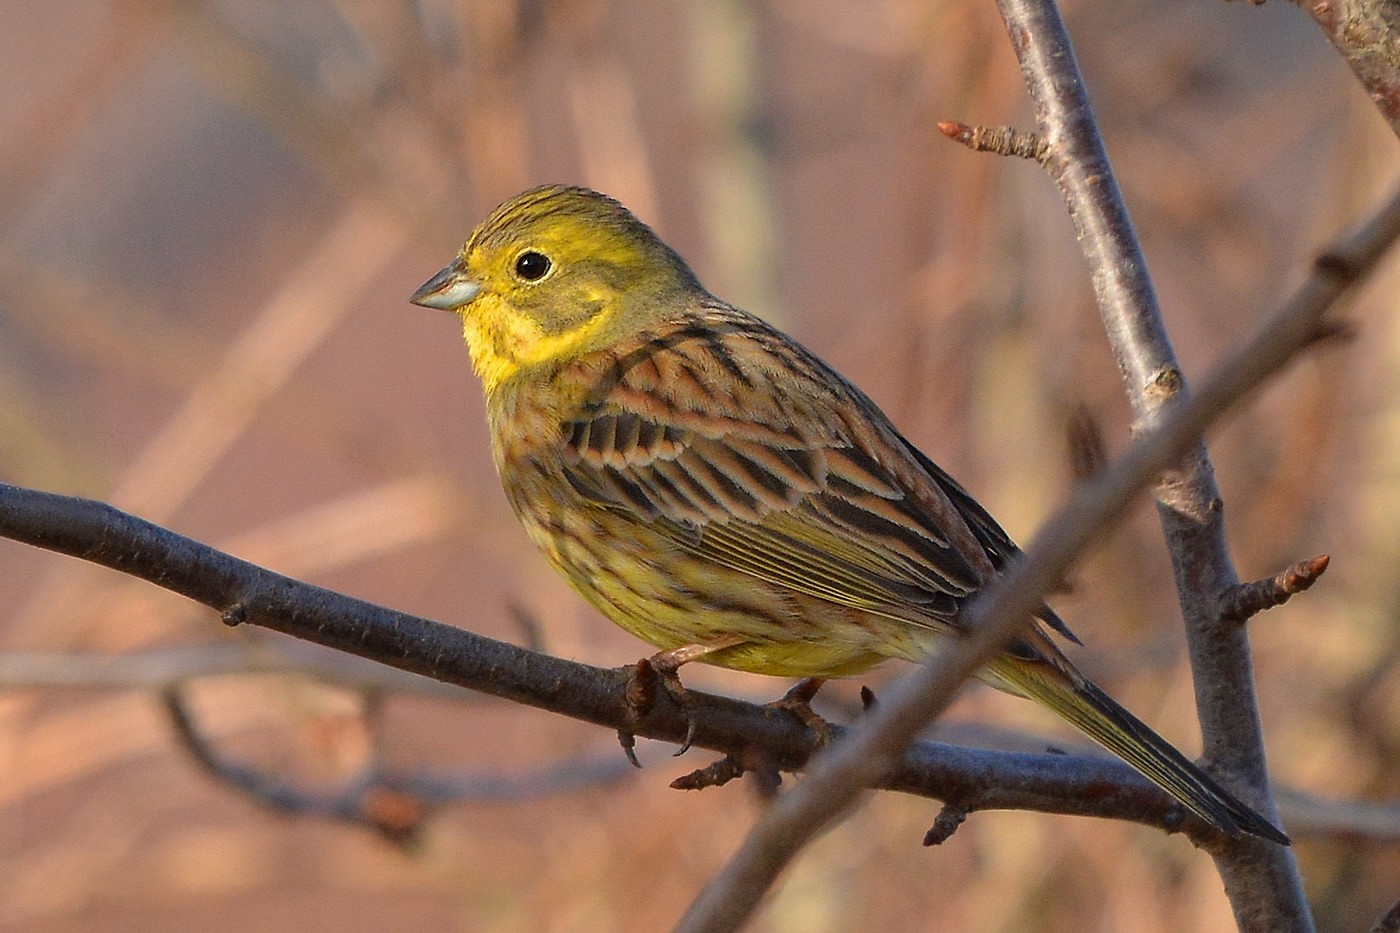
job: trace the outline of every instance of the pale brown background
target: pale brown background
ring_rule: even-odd
[[[545,180],[591,184],[623,199],[688,257],[712,291],[778,321],[859,383],[1024,540],[1071,485],[1064,426],[1075,405],[1088,406],[1114,453],[1126,445],[1127,410],[1059,197],[1035,166],[967,152],[936,133],[937,120],[1027,124],[1021,81],[990,1],[880,0],[461,2],[63,2],[0,8],[0,480],[106,500],[285,573],[503,638],[523,640],[511,604],[538,618],[549,651],[616,666],[647,650],[597,617],[550,575],[514,526],[492,477],[479,395],[452,319],[405,303],[494,203]],[[513,803],[467,802],[440,812],[411,852],[350,826],[279,817],[209,780],[174,742],[154,696],[144,691],[4,690],[0,684],[0,930],[651,930],[667,928],[752,822],[757,804],[744,786],[682,795],[665,783],[708,758],[643,743],[647,770],[580,791]],[[1079,1],[1066,8],[1083,66],[1188,375],[1199,376],[1288,292],[1312,252],[1396,180],[1395,141],[1316,29],[1292,5]],[[1352,308],[1359,338],[1310,357],[1212,436],[1241,573],[1259,576],[1321,551],[1335,563],[1316,591],[1252,622],[1271,765],[1282,786],[1329,797],[1396,798],[1400,771],[1400,535],[1400,348],[1394,263]],[[1223,930],[1230,913],[1209,860],[1181,839],[1133,826],[1030,814],[979,813],[941,849],[918,847],[937,803],[883,794],[818,843],[786,876],[756,930]],[[1146,502],[1079,567],[1058,606],[1090,646],[1074,656],[1113,693],[1190,753],[1200,749],[1168,567]],[[224,629],[208,611],[116,575],[0,540],[0,650],[124,651],[260,636]],[[604,730],[493,701],[405,697],[390,699],[377,734],[397,765],[505,775],[569,759],[613,761],[619,753]],[[368,746],[353,696],[292,678],[226,678],[199,685],[200,710],[225,747],[329,788],[361,762]],[[1299,835],[1298,851],[1322,930],[1361,929],[1400,892],[1397,845]],[[1034,733],[1075,748],[1080,740],[1035,708],[970,688],[948,718]],[[785,682],[696,670],[689,683],[767,700]],[[853,683],[832,691],[836,716],[855,694]]]

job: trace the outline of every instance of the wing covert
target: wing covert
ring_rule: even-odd
[[[948,523],[963,521],[950,499],[902,449],[902,440],[863,396],[838,394],[847,384],[814,358],[778,337],[760,321],[744,316],[715,327],[644,337],[642,347],[620,356],[579,413],[562,425],[564,471],[573,489],[596,503],[660,531],[682,548],[724,566],[834,603],[937,627],[951,626],[962,601],[980,586],[984,577],[964,550],[977,535],[950,535]],[[865,413],[867,424],[852,426],[850,412]],[[908,488],[921,476],[928,488],[915,492]],[[872,439],[891,441],[883,451]]]

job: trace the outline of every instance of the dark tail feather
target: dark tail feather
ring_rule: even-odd
[[[1049,681],[1027,661],[1005,657],[991,663],[987,672],[1019,694],[1040,702],[1125,761],[1203,819],[1230,836],[1246,833],[1284,845],[1291,844],[1288,836],[1226,789],[1171,745],[1092,683],[1081,679],[1077,685]]]

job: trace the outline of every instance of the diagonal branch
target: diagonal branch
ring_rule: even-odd
[[[1311,16],[1350,67],[1394,133],[1400,136],[1400,19],[1393,0],[1295,0],[1300,7]]]
[[[921,726],[945,707],[957,685],[1019,630],[1085,547],[1122,514],[1134,494],[1150,485],[1160,471],[1197,445],[1203,431],[1309,345],[1336,334],[1337,325],[1328,314],[1335,302],[1371,270],[1400,234],[1400,197],[1398,193],[1368,222],[1318,259],[1308,280],[1248,345],[1221,364],[1193,397],[1174,405],[1155,428],[1142,436],[1120,463],[1082,486],[1069,503],[1051,518],[1026,550],[1026,558],[967,607],[969,636],[936,655],[916,674],[897,684],[863,728],[819,762],[802,784],[780,797],[761,819],[729,863],[704,888],[677,928],[688,933],[735,930],[750,916],[781,870],[792,860],[803,845],[847,812],[864,786],[880,786],[879,778]],[[1208,844],[1213,852],[1249,843],[1219,841]]]

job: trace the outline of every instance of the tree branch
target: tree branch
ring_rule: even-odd
[[[650,738],[678,743],[687,732],[687,715],[661,690],[653,709],[638,723],[623,697],[632,667],[604,669],[544,655],[451,626],[388,609],[271,572],[101,503],[0,484],[0,536],[77,557],[141,578],[213,608],[227,621],[258,625],[406,671],[614,729],[625,728]],[[1180,805],[1121,762],[1093,755],[1042,755],[977,749],[927,741],[907,750],[874,786],[964,804],[970,809],[1025,809],[1127,820],[1185,832],[1198,841],[1214,836],[1214,830],[1193,817],[1183,823]],[[813,732],[786,711],[689,690],[697,725],[695,745],[738,756],[756,748],[780,770],[800,770],[818,746]],[[162,653],[126,669],[80,664],[81,671],[64,671],[54,662],[26,677],[9,666],[9,683],[81,685],[79,678],[93,676],[101,685],[167,688],[187,675],[229,672],[232,659],[194,661],[174,654]],[[843,744],[853,730],[832,726],[833,742]],[[276,662],[257,669],[281,670]]]
[[[1045,741],[1034,735],[970,725],[957,730],[959,741],[975,743],[976,749],[940,741],[913,746],[896,781],[886,787],[919,796],[959,800],[964,810],[1018,809],[1129,820],[1171,829],[1182,817],[1156,787],[1102,754],[1033,754]],[[237,640],[158,648],[122,654],[91,652],[13,652],[0,654],[0,689],[26,688],[103,690],[138,689],[167,693],[200,678],[248,674],[280,674],[309,678],[348,689],[416,695],[471,702],[483,695],[344,653],[328,652],[301,641],[272,644]],[[376,773],[382,783],[434,807],[466,800],[492,802],[535,798],[613,780],[636,772],[614,752],[559,762],[533,770],[509,772],[483,771],[464,774]],[[1400,804],[1330,800],[1283,789],[1279,795],[1281,811],[1293,837],[1345,837],[1383,841],[1400,841]],[[753,749],[753,761],[742,762],[730,755],[671,782],[677,790],[719,786],[768,764],[761,749]],[[343,806],[282,808],[279,801],[254,793],[206,762],[200,762],[221,780],[276,808],[335,816]],[[1019,758],[982,748],[989,743],[1018,751]],[[847,730],[836,725],[834,735],[843,736]],[[1089,805],[1072,808],[1074,798]],[[1107,798],[1098,796],[1113,787]]]
[[[1052,145],[1046,168],[1059,187],[1077,231],[1109,342],[1123,378],[1134,414],[1134,433],[1148,430],[1188,397],[1187,385],[1168,338],[1146,264],[1105,151],[1062,20],[1053,0],[998,0],[1040,123],[1040,135]],[[1227,785],[1237,788],[1266,815],[1274,815],[1246,628],[1221,624],[1218,595],[1239,585],[1224,532],[1223,505],[1204,443],[1197,443],[1163,475],[1154,492],[1183,612],[1206,760]],[[1291,852],[1253,839],[1212,850],[1241,930],[1312,930],[1312,923],[1295,858]]]
[[[391,768],[375,753],[358,773],[335,789],[315,790],[303,787],[291,780],[225,755],[203,731],[180,686],[171,686],[162,691],[165,708],[180,742],[211,777],[231,786],[267,807],[286,813],[321,816],[374,830],[389,841],[404,846],[414,843],[425,820],[435,808],[451,803],[515,801],[562,793],[622,779],[636,772],[619,756],[576,758],[512,772],[450,774],[418,772]]]
[[[1330,555],[1320,555],[1298,562],[1270,577],[1229,587],[1217,597],[1218,615],[1222,621],[1243,622],[1262,611],[1282,605],[1294,596],[1312,587],[1326,570],[1330,562]]]
[[[1348,64],[1396,135],[1400,137],[1400,64],[1400,19],[1393,0],[1294,0],[1314,20]]]
[[[390,691],[461,700],[462,690],[346,654],[323,651],[297,641],[276,645],[246,640],[226,640],[116,654],[97,652],[0,652],[0,689],[27,687],[95,689],[133,688],[163,691],[196,678],[243,674],[285,674],[312,678],[331,685],[360,690]]]
[[[1252,341],[1217,368],[1196,395],[1174,406],[1155,428],[1143,435],[1118,464],[1081,485],[1069,503],[1054,514],[1026,550],[1025,558],[980,594],[965,610],[969,635],[936,654],[919,672],[896,684],[862,729],[815,764],[806,780],[782,797],[764,814],[730,862],[705,887],[677,928],[685,933],[735,930],[756,908],[764,893],[802,846],[848,810],[863,786],[880,786],[884,770],[924,722],[942,710],[956,686],[1020,628],[1081,552],[1123,513],[1133,494],[1149,485],[1166,466],[1197,445],[1203,431],[1309,345],[1337,333],[1328,311],[1400,236],[1400,197],[1398,193],[1368,222],[1319,259],[1307,281]],[[1214,851],[1241,845],[1238,841],[1222,841],[1218,835],[1197,841]]]

